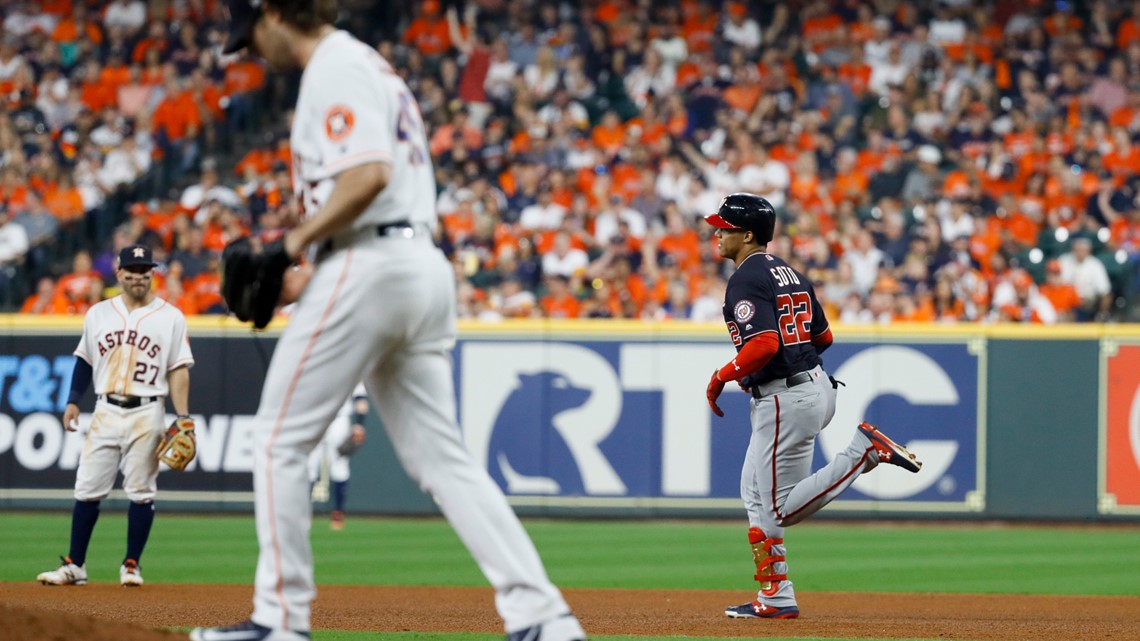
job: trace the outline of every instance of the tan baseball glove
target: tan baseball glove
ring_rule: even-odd
[[[196,442],[194,430],[195,425],[193,419],[188,416],[181,416],[176,418],[163,434],[155,453],[156,459],[161,462],[165,462],[171,469],[181,471],[185,469],[193,460],[196,454]]]

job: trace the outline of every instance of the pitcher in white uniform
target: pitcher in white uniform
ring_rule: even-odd
[[[83,334],[75,351],[76,360],[63,421],[65,430],[77,431],[80,410],[77,404],[94,379],[97,402],[78,463],[69,552],[57,569],[39,574],[37,580],[46,585],[83,585],[87,584],[86,553],[99,514],[101,501],[109,494],[119,470],[123,473],[123,489],[131,503],[128,508],[127,550],[120,568],[120,585],[132,587],[144,584],[139,563],[153,523],[158,465],[155,451],[164,428],[165,400],[168,395],[179,417],[188,415],[189,371],[194,362],[189,345],[186,322],[182,312],[151,292],[154,263],[148,247],[133,245],[120,250],[116,276],[123,293],[92,306],[85,315]]]
[[[363,380],[401,463],[411,478],[432,496],[495,589],[497,606],[510,640],[575,641],[586,637],[558,589],[550,582],[537,551],[500,490],[467,451],[457,425],[451,354],[457,334],[453,267],[433,243],[430,232],[436,222],[434,174],[418,104],[403,80],[376,50],[331,26],[337,13],[334,0],[228,0],[232,29],[224,50],[230,52],[248,47],[276,69],[303,68],[291,137],[295,191],[303,211],[303,222],[284,237],[285,252],[296,258],[308,247],[315,267],[279,341],[269,367],[254,430],[256,518],[260,547],[252,619],[235,626],[193,630],[194,641],[295,641],[309,638],[311,603],[315,595],[310,541],[311,511],[306,460],[358,380]]]

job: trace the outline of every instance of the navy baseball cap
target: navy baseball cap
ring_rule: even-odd
[[[225,54],[230,54],[247,47],[251,44],[252,31],[261,11],[262,0],[227,0],[226,4],[230,20],[230,31],[222,51]]]
[[[119,254],[119,268],[124,268],[138,266],[154,267],[156,263],[153,259],[152,253],[150,249],[143,245],[135,244],[123,248]]]

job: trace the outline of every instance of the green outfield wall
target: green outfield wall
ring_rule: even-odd
[[[1061,326],[1057,327],[896,325],[891,327],[835,326],[836,345],[823,356],[828,371],[848,384],[840,390],[836,418],[818,440],[815,465],[820,467],[845,444],[858,420],[870,420],[918,453],[926,465],[918,476],[887,467],[865,476],[820,515],[833,518],[892,518],[1140,521],[1140,326]],[[724,420],[711,415],[702,394],[710,371],[733,354],[722,326],[679,323],[525,321],[494,324],[462,324],[456,349],[453,388],[462,427],[467,446],[522,514],[558,516],[740,516],[739,473],[749,435],[747,394],[734,390],[723,397]],[[82,323],[80,318],[0,316],[0,508],[59,508],[69,504],[84,433],[65,433],[59,424]],[[199,426],[199,458],[186,473],[162,472],[159,501],[180,502],[180,509],[241,512],[251,510],[252,439],[261,383],[281,325],[256,334],[230,320],[205,317],[190,319],[192,345],[197,361],[191,373],[191,408]],[[432,514],[436,506],[403,474],[374,411],[367,420],[368,440],[352,460],[349,508],[360,513]],[[81,408],[88,422],[94,401],[90,391]]]

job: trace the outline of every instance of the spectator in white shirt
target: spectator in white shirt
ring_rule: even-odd
[[[543,274],[548,276],[553,275],[572,277],[577,273],[585,270],[589,263],[589,258],[585,251],[572,246],[572,241],[568,232],[559,231],[555,237],[552,249],[543,255],[542,262]]]
[[[742,167],[738,173],[739,190],[759,195],[765,198],[777,209],[781,209],[786,204],[786,192],[790,184],[790,173],[786,165],[778,161],[770,159],[765,148],[761,145],[757,145],[754,149],[753,162]]]
[[[120,146],[115,147],[105,156],[102,168],[98,172],[97,180],[100,187],[109,193],[113,192],[121,186],[132,184],[149,169],[151,162],[151,154],[138,147],[135,136],[128,130],[126,130]]]
[[[653,50],[660,54],[663,62],[668,66],[676,67],[688,57],[687,42],[680,34],[676,21],[670,20],[662,24],[660,33],[651,41],[650,46]]]
[[[615,194],[611,196],[610,201],[595,219],[595,241],[602,246],[610,242],[620,233],[619,224],[623,222],[629,226],[629,231],[632,236],[638,238],[643,238],[647,230],[647,224],[643,215],[639,212],[624,205],[621,197]]]
[[[16,73],[25,63],[23,57],[18,54],[18,49],[19,39],[11,35],[6,35],[0,43],[0,80],[7,80],[13,77]]]
[[[860,295],[865,296],[869,293],[876,283],[880,266],[884,261],[885,254],[875,246],[871,233],[866,230],[860,230],[855,236],[852,247],[843,254],[842,261],[851,265],[852,279],[855,289]]]
[[[107,7],[103,17],[104,27],[109,30],[115,27],[122,28],[130,36],[134,36],[146,23],[147,19],[146,4],[141,0],[117,0]]]
[[[497,104],[510,105],[513,98],[514,86],[518,76],[519,65],[509,58],[509,46],[506,40],[501,38],[493,43],[491,47],[491,58],[484,81],[484,89],[488,97]]]
[[[195,212],[195,222],[199,224],[206,224],[206,206],[210,201],[215,200],[232,209],[240,209],[242,205],[241,199],[232,188],[219,184],[216,162],[212,159],[206,159],[201,164],[201,175],[199,183],[186,188],[181,195],[180,206],[184,211]]]
[[[951,6],[945,2],[939,2],[934,17],[929,23],[930,29],[929,34],[932,41],[941,45],[958,43],[964,40],[967,30],[966,23],[955,14]]]
[[[734,45],[739,46],[749,52],[753,52],[759,48],[762,42],[762,32],[756,20],[749,16],[745,2],[732,2],[727,5],[727,19],[723,25],[723,38]]]
[[[551,184],[544,182],[539,185],[537,192],[537,202],[524,208],[521,213],[519,223],[524,228],[536,230],[546,230],[559,228],[567,211],[565,207],[553,201]]]
[[[905,81],[911,69],[902,58],[900,45],[893,41],[889,48],[886,61],[869,65],[872,69],[868,84],[870,89],[880,96],[887,97],[891,85],[900,85]]]
[[[1084,321],[1097,319],[1102,320],[1106,317],[1112,303],[1111,286],[1104,264],[1092,254],[1092,242],[1089,238],[1079,237],[1073,241],[1071,252],[1060,257],[1061,281],[1073,285],[1082,301],[1082,307],[1076,311],[1077,320]]]

